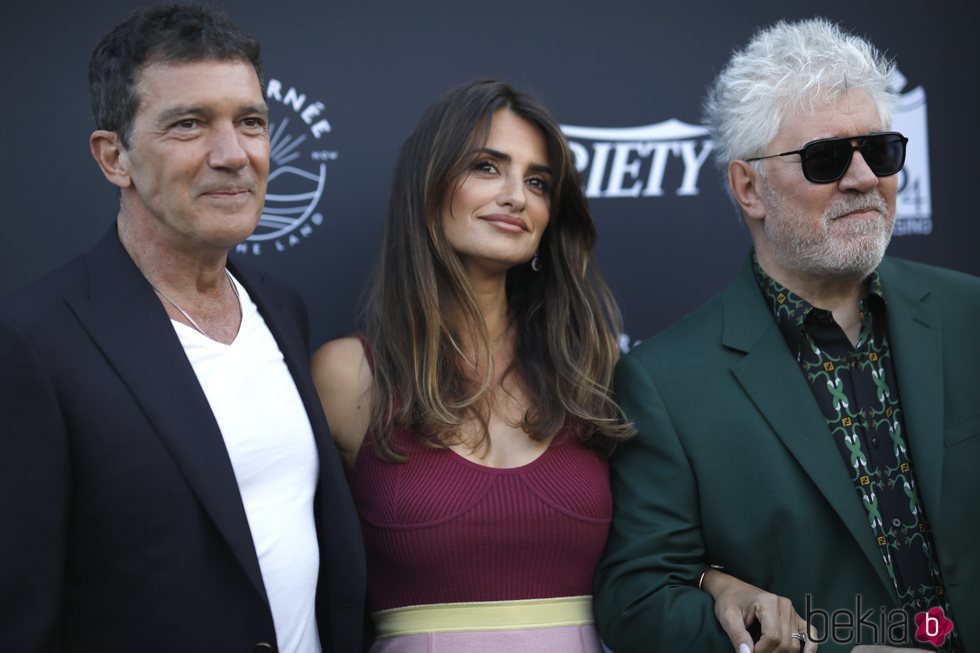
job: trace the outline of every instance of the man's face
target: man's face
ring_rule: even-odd
[[[804,179],[799,156],[776,157],[764,161],[763,175],[759,188],[765,210],[762,228],[753,235],[762,261],[766,256],[775,270],[768,270],[771,274],[781,272],[816,279],[865,277],[879,264],[889,241],[894,222],[898,175],[880,178],[874,175],[859,152],[854,152],[848,170],[840,181],[824,184],[813,183]],[[832,102],[818,103],[812,112],[800,109],[787,113],[776,137],[767,149],[767,154],[797,150],[810,141],[823,138],[857,136],[884,130],[876,108],[865,91],[854,89]]]
[[[131,143],[123,154],[131,184],[123,190],[123,206],[132,218],[146,222],[150,232],[164,244],[183,250],[216,249],[226,251],[248,237],[254,229],[263,209],[269,166],[268,112],[254,67],[244,61],[209,60],[185,63],[151,63],[143,68],[138,85],[139,107],[134,118]]]

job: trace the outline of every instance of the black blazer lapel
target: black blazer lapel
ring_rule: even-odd
[[[361,636],[365,587],[366,565],[359,523],[341,462],[328,428],[310,372],[305,318],[300,306],[285,300],[282,293],[291,292],[270,282],[264,274],[233,263],[229,264],[236,277],[242,282],[276,340],[307,412],[319,453],[320,471],[315,501],[315,514],[318,539],[321,552],[317,597],[318,611],[325,647],[342,648]]]
[[[305,315],[296,314],[297,307],[287,305],[281,295],[267,286],[267,280],[265,274],[230,263],[231,270],[245,287],[278,345],[306,410],[319,454],[321,479],[339,474],[339,478],[345,478],[322,412],[322,408],[310,375],[309,358],[305,328]]]
[[[127,385],[172,455],[187,481],[226,540],[260,595],[267,600],[259,566],[233,469],[221,434],[208,403],[165,311],[151,288],[121,245],[114,225],[110,232],[86,257],[92,285],[89,297],[67,297],[67,302],[112,366]]]
[[[234,275],[244,286],[278,345],[305,407],[310,420],[317,446],[322,451],[325,446],[333,446],[330,436],[315,418],[321,410],[319,400],[309,379],[309,361],[310,353],[307,346],[307,335],[301,322],[306,316],[296,315],[289,317],[290,312],[295,313],[296,307],[287,306],[282,296],[267,286],[267,278],[263,273],[238,265],[230,261],[229,267]]]
[[[892,585],[873,538],[865,511],[858,501],[837,447],[809,387],[763,299],[748,261],[723,297],[725,322],[723,341],[725,346],[745,353],[745,357],[734,366],[732,371],[739,384],[779,438],[841,519],[876,571],[883,584],[891,591]]]
[[[898,270],[886,259],[879,268],[884,288],[889,338],[899,386],[899,393],[906,431],[904,439],[910,450],[921,499],[931,523],[937,523],[940,515],[944,441],[944,403],[942,329],[940,314],[925,302],[931,290],[919,280]]]

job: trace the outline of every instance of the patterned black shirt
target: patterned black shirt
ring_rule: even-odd
[[[877,271],[868,277],[868,293],[859,305],[860,333],[854,347],[828,310],[816,308],[768,276],[753,257],[755,276],[784,337],[805,376],[852,479],[857,496],[866,510],[871,536],[875,538],[888,573],[913,627],[908,636],[914,635],[914,615],[934,605],[950,614],[927,520],[919,495],[907,442],[894,367],[886,331],[886,303]],[[950,651],[958,648],[952,637],[941,650]]]

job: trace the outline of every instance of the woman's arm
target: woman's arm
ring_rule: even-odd
[[[372,373],[361,342],[356,338],[350,337],[331,341],[323,345],[314,353],[311,363],[313,379],[333,438],[340,452],[346,468],[350,470],[369,427],[372,408],[371,397]]]
[[[789,599],[765,591],[710,566],[702,576],[700,587],[714,598],[716,617],[730,639],[735,650],[739,653],[814,653],[818,648],[813,639],[817,634],[811,631],[806,621],[797,613]],[[747,628],[755,623],[759,624],[761,636],[758,642],[753,643],[753,639]],[[794,638],[794,634],[810,634],[802,648],[800,638]]]

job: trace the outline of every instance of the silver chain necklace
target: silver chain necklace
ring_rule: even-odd
[[[151,282],[147,278],[147,281],[158,295],[168,302],[181,313],[196,330],[209,339],[215,340],[191,317],[189,313],[185,310],[175,301],[164,293]],[[242,316],[242,312],[240,296],[234,281],[231,276],[229,271],[225,268],[225,273],[228,280],[238,301],[239,307],[240,319]]]

